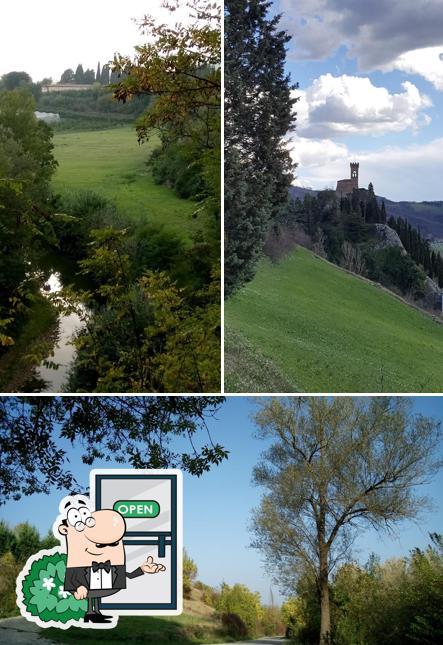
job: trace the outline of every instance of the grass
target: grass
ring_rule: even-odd
[[[161,223],[167,228],[187,239],[201,226],[198,220],[191,217],[196,205],[191,201],[180,199],[167,187],[155,184],[145,163],[154,147],[158,144],[158,139],[143,145],[138,145],[135,130],[129,126],[105,130],[81,132],[54,133],[55,155],[59,165],[53,180],[54,191],[61,193],[79,190],[91,190],[101,194],[114,201],[121,212],[137,220],[143,220]]]
[[[255,279],[227,302],[225,308],[225,326],[227,333],[225,347],[225,390],[241,392],[258,391],[250,383],[258,378],[261,392],[292,391],[319,392],[441,392],[443,388],[443,326],[430,317],[410,307],[380,288],[347,273],[322,260],[303,248],[299,248],[276,266],[265,260],[260,266]],[[241,342],[249,349],[241,361],[237,358]],[[289,387],[281,388],[281,382],[290,383]]]
[[[117,626],[110,630],[92,630],[80,628],[71,628],[67,631],[53,628],[45,630],[44,636],[55,641],[74,644],[81,643],[88,645],[94,645],[98,643],[123,643],[129,638],[132,643],[149,643],[153,645],[164,645],[173,643],[177,645],[185,645],[209,643],[221,643],[230,641],[220,634],[213,623],[185,614],[175,617],[140,617],[134,616],[120,617]]]

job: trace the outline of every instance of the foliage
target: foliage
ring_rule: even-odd
[[[410,400],[384,397],[365,399],[340,398],[333,400],[314,398],[278,399],[262,402],[255,418],[261,438],[274,441],[254,470],[254,483],[267,489],[253,516],[254,547],[262,550],[282,589],[293,591],[297,580],[307,571],[314,577],[321,601],[320,643],[327,643],[331,636],[329,589],[329,576],[336,566],[348,553],[357,527],[369,525],[378,530],[388,530],[404,519],[417,517],[427,503],[427,498],[416,495],[414,487],[427,482],[443,463],[434,456],[440,436],[440,424],[432,419],[413,414]]]
[[[252,637],[256,636],[260,630],[260,621],[262,617],[262,609],[260,601],[260,594],[252,592],[244,585],[240,584],[236,584],[231,587],[223,582],[220,595],[217,601],[216,608],[221,617],[225,616],[225,624],[230,630],[231,635],[239,638]],[[232,617],[234,614],[237,618]]]
[[[26,316],[27,309],[36,292],[36,284],[29,272],[29,263],[48,241],[54,240],[53,217],[49,201],[49,181],[56,166],[52,151],[51,132],[47,125],[37,120],[34,114],[35,102],[27,89],[0,92],[0,210],[2,214],[0,230],[0,290],[2,297],[0,304],[0,346],[13,344],[17,323]]]
[[[402,293],[410,295],[414,298],[418,298],[424,295],[424,285],[426,276],[409,255],[404,254],[400,247],[388,247],[380,250],[365,253],[365,263],[370,278],[388,286],[399,288]]]
[[[82,446],[82,462],[91,466],[96,460],[111,460],[137,468],[154,468],[177,467],[198,476],[227,458],[228,452],[219,444],[213,444],[210,438],[206,439],[206,420],[213,416],[223,402],[223,397],[85,397],[0,397],[0,450],[2,457],[0,468],[0,497],[3,503],[9,499],[19,500],[22,495],[48,492],[53,488],[60,490],[79,490],[74,474],[69,470],[68,449],[61,446],[60,440],[66,440],[73,446]],[[180,448],[180,438],[185,441]],[[186,441],[190,444],[186,450]]]
[[[192,587],[198,573],[198,569],[196,563],[190,558],[184,549],[183,556],[183,595],[185,599],[190,599],[192,594]]]
[[[441,641],[443,634],[443,623],[440,610],[443,599],[443,548],[441,536],[431,533],[431,543],[426,550],[413,549],[408,557],[391,559],[381,564],[373,554],[364,567],[354,562],[345,563],[337,571],[331,584],[333,642],[339,645],[397,645],[421,643],[430,645]],[[297,589],[298,596],[291,600],[291,605],[297,609],[291,612],[294,634],[302,645],[313,642],[311,635],[318,625],[320,613],[317,591],[312,581],[305,577]]]
[[[89,306],[87,310],[75,304],[78,299],[76,294],[66,308],[66,291],[60,304],[66,312],[74,307],[86,324],[75,341],[78,352],[75,377],[87,386],[88,391],[112,392],[117,391],[153,392],[184,391],[192,392],[213,391],[219,389],[219,340],[220,330],[219,307],[219,278],[214,274],[212,282],[189,300],[183,289],[177,287],[164,272],[145,271],[134,283],[131,279],[130,260],[125,247],[127,231],[108,227],[93,232],[94,250],[91,256],[80,262],[83,273],[94,280],[94,288],[81,294],[81,300]],[[71,380],[71,391],[76,391],[75,381]]]
[[[21,565],[17,563],[12,553],[7,551],[0,555],[0,618],[8,617],[15,614],[17,610],[16,601],[15,582],[21,568]]]
[[[280,16],[270,16],[270,3],[266,0],[226,0],[225,5],[225,291],[228,295],[252,279],[264,244],[269,226],[287,200],[287,192],[292,179],[293,164],[283,137],[291,130],[294,120],[293,107],[297,99],[291,98],[291,90],[295,89],[285,71],[286,45],[290,38],[279,26]]]
[[[51,554],[36,555],[22,582],[22,592],[27,614],[38,617],[41,621],[46,622],[54,621],[64,623],[70,620],[78,620],[82,619],[87,609],[87,600],[76,600],[72,594],[63,590],[66,567],[66,554],[57,551]]]

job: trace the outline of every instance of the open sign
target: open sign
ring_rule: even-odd
[[[160,512],[160,507],[159,503],[153,500],[141,501],[121,500],[114,503],[113,510],[119,512],[123,517],[132,518],[154,518],[158,516]]]

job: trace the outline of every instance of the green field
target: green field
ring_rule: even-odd
[[[299,248],[276,266],[265,260],[259,268],[255,279],[227,302],[225,308],[225,388],[227,392],[288,392],[441,392],[443,388],[443,325],[405,304],[379,287],[353,276],[322,260],[305,249]],[[258,379],[260,385],[252,387]]]
[[[155,184],[145,163],[153,147],[158,146],[158,139],[143,145],[138,145],[135,129],[127,127],[95,131],[54,133],[54,153],[59,165],[53,181],[54,191],[61,193],[79,190],[91,190],[101,194],[114,201],[122,214],[126,214],[132,218],[161,223],[167,228],[187,238],[200,226],[199,221],[191,217],[196,205],[192,202],[178,198],[169,188]]]

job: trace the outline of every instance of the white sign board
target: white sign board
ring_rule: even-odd
[[[94,469],[90,475],[90,499],[95,511],[106,509],[112,509],[119,512],[125,518],[126,530],[123,541],[126,555],[126,570],[131,571],[136,569],[143,560],[150,556],[157,562],[165,566],[165,571],[155,574],[155,580],[146,575],[129,580],[127,586],[111,596],[100,600],[100,609],[108,615],[179,615],[182,611],[182,473],[176,469],[158,470]]]

